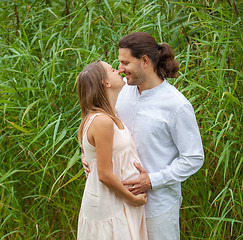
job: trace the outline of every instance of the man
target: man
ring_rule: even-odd
[[[126,125],[132,133],[135,143],[142,165],[136,165],[140,173],[139,178],[129,181],[123,182],[124,185],[129,185],[128,189],[134,194],[138,194],[146,191],[148,195],[148,201],[146,205],[146,217],[149,240],[176,240],[180,238],[179,221],[179,210],[181,203],[181,182],[185,180],[199,169],[203,165],[204,155],[201,139],[193,108],[188,100],[175,88],[166,81],[166,78],[175,77],[178,71],[178,64],[174,57],[172,49],[166,44],[157,44],[153,37],[147,33],[137,32],[128,35],[121,39],[119,43],[119,60],[121,64],[118,72],[126,74],[127,83],[123,88],[118,98],[116,108],[121,119]]]

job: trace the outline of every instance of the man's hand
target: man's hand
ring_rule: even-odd
[[[85,160],[84,151],[83,150],[83,146],[81,145],[82,154],[81,155],[81,159],[85,173],[86,177],[87,178],[90,171],[88,162]]]
[[[130,185],[130,186],[126,188],[135,195],[141,194],[147,191],[147,190],[152,188],[149,176],[145,169],[138,163],[134,163],[135,167],[140,171],[140,174],[138,178],[132,180],[122,181],[123,185]]]

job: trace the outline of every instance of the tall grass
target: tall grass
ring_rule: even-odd
[[[181,239],[242,239],[242,209],[243,205],[242,192],[242,144],[241,140],[242,130],[241,124],[242,120],[242,2],[233,0],[221,1],[196,0],[184,1],[145,1],[130,0],[126,1],[94,0],[77,1],[63,0],[27,1],[21,0],[2,0],[0,4],[0,95],[1,122],[0,149],[0,239],[76,239],[77,220],[85,181],[76,134],[81,118],[76,92],[76,77],[85,65],[99,58],[111,63],[117,69],[119,65],[117,43],[122,36],[134,31],[145,31],[154,36],[158,43],[167,42],[172,46],[180,65],[180,78],[170,81],[190,100],[194,107],[201,133],[205,152],[205,163],[200,171],[183,183],[183,204],[181,210]]]

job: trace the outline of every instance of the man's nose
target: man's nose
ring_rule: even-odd
[[[118,74],[119,72],[119,74],[125,72],[125,70],[123,66],[122,67],[122,63],[119,68]]]

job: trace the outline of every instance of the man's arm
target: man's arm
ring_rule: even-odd
[[[86,178],[87,178],[90,171],[88,162],[85,160],[85,157],[82,145],[81,146],[82,151],[81,158],[82,164],[85,172]]]
[[[193,109],[191,105],[187,104],[180,108],[171,120],[169,125],[170,133],[179,153],[179,156],[173,160],[171,164],[157,172],[149,173],[149,176],[153,189],[157,189],[173,184],[177,182],[182,182],[195,173],[200,169],[203,164],[204,159],[204,155],[202,143],[200,134]]]
[[[144,168],[136,166],[140,172],[140,176],[136,179],[128,181],[123,182],[124,185],[133,185],[127,188],[134,194],[138,194],[151,188],[154,189],[158,189],[175,183],[184,181],[193,174],[197,172],[201,167],[203,163],[204,157],[203,148],[200,134],[193,109],[191,105],[187,104],[177,111],[170,123],[169,127],[172,138],[179,152],[179,156],[173,160],[171,164],[166,166],[166,168],[158,170],[158,172],[154,172],[148,174]]]

